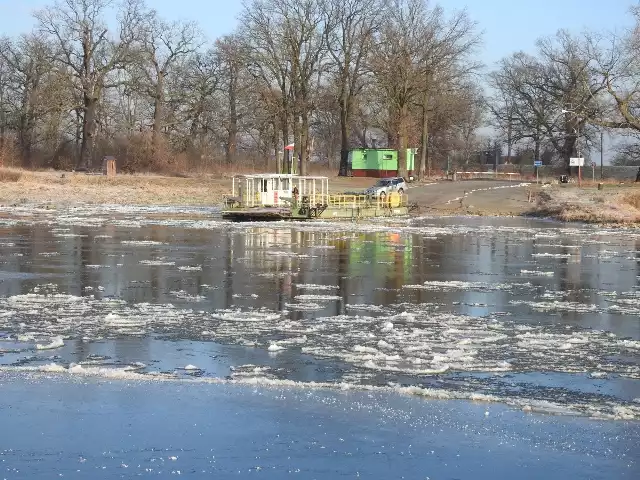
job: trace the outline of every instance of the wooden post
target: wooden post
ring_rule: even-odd
[[[117,175],[116,174],[116,159],[113,157],[105,157],[103,160],[103,175],[105,175],[109,177]]]

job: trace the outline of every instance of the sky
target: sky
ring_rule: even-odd
[[[560,27],[577,32],[584,30],[618,30],[631,24],[629,8],[640,1],[632,0],[439,0],[439,4],[448,12],[466,8],[471,18],[477,22],[480,30],[484,32],[484,47],[477,55],[490,71],[501,58],[517,50],[534,52],[536,38],[554,34]],[[238,24],[237,17],[242,8],[242,0],[147,0],[147,4],[155,9],[164,17],[171,20],[185,20],[196,21],[210,40],[233,31]],[[35,10],[52,4],[55,0],[0,0],[0,36],[7,35],[12,36],[29,31],[34,25],[32,14]]]

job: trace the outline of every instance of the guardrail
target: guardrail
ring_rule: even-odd
[[[512,181],[522,180],[522,175],[517,172],[499,172],[497,173],[492,171],[486,172],[460,171],[456,171],[455,174],[458,179],[494,179],[499,178]]]

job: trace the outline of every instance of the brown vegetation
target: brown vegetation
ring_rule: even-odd
[[[206,174],[190,177],[173,177],[156,175],[124,174],[113,177],[80,173],[64,173],[49,171],[38,172],[14,169],[0,169],[0,205],[36,204],[62,207],[71,205],[86,204],[155,205],[204,205],[215,206],[221,203],[223,196],[231,193],[231,178],[233,174],[244,172],[233,171],[228,167],[219,169],[215,174]],[[335,191],[363,189],[374,183],[375,179],[342,177],[331,179],[331,188]],[[321,169],[311,173],[326,174]]]
[[[530,214],[554,218],[561,221],[627,225],[640,223],[640,189],[632,187],[607,186],[602,190],[598,190],[592,187],[588,188],[566,187],[556,186],[540,190],[537,197],[537,204]]]

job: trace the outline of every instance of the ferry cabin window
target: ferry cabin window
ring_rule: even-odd
[[[267,192],[268,190],[268,180],[266,179],[261,179],[261,191],[263,192]]]
[[[281,179],[281,190],[283,190],[287,191],[290,189],[289,184],[289,179],[285,178],[283,179]]]
[[[383,157],[384,160],[392,160],[392,154],[384,154]]]

